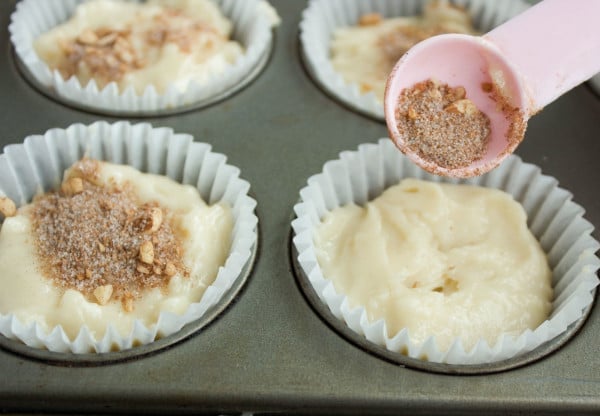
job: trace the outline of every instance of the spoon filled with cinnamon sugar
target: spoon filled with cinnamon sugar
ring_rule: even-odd
[[[423,41],[411,48],[397,63],[389,76],[386,88],[384,107],[389,134],[399,149],[420,167],[434,174],[456,177],[472,177],[490,171],[515,150],[524,137],[528,119],[557,98],[600,71],[600,1],[545,0],[481,37],[458,34],[439,35]]]

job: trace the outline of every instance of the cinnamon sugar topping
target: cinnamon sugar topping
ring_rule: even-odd
[[[482,157],[485,151],[490,131],[490,122],[487,116],[478,109],[473,102],[467,99],[465,89],[461,86],[454,88],[428,80],[401,92],[396,113],[399,133],[405,138],[406,146],[423,158],[445,168],[454,169],[467,166]]]
[[[178,10],[166,8],[162,13],[155,15],[149,28],[140,34],[133,31],[131,27],[126,29],[118,30],[107,27],[101,27],[94,30],[86,29],[75,39],[68,41],[63,40],[60,46],[65,58],[57,68],[65,80],[83,70],[101,86],[113,81],[119,81],[129,72],[143,68],[148,64],[144,56],[156,55],[156,51],[150,51],[147,47],[161,48],[168,43],[175,44],[181,52],[190,54],[194,41],[197,41],[199,33],[208,32],[216,38],[226,40],[226,37],[220,34],[211,26],[201,21],[195,21]]]
[[[146,31],[145,38],[150,45],[162,47],[166,43],[175,43],[181,51],[186,53],[190,53],[194,41],[197,41],[198,34],[202,32],[209,32],[213,35],[225,41],[226,37],[218,33],[213,27],[206,23],[201,21],[195,21],[190,18],[185,16],[182,12],[174,9],[165,9],[164,13],[154,16],[152,29]]]
[[[437,35],[452,33],[476,34],[476,30],[473,25],[472,18],[469,12],[465,7],[453,4],[446,0],[442,1],[432,1],[426,2],[421,16],[407,20],[406,24],[395,26],[378,37],[378,45],[382,50],[389,63],[393,65],[411,48],[418,43],[424,40]]]
[[[121,301],[125,310],[132,311],[134,299],[140,296],[143,290],[167,285],[171,277],[177,273],[188,274],[181,257],[181,244],[168,220],[169,213],[154,203],[140,204],[127,184],[120,189],[115,186],[103,187],[96,184],[98,163],[87,159],[77,163],[71,171],[71,175],[76,175],[65,180],[60,191],[48,193],[36,198],[31,211],[34,239],[42,273],[60,287],[78,290],[89,299],[102,305],[114,299]]]
[[[108,28],[99,28],[93,31],[89,29],[85,31],[75,39],[61,44],[61,48],[66,57],[58,69],[63,77],[67,79],[76,74],[79,69],[83,67],[102,85],[112,81],[119,81],[127,72],[144,67],[144,59],[137,54],[131,39],[129,30],[115,30]]]
[[[418,43],[433,36],[450,33],[448,29],[438,26],[425,26],[407,25],[405,26],[400,26],[381,35],[378,40],[378,44],[387,60],[389,65],[393,66],[408,50]]]

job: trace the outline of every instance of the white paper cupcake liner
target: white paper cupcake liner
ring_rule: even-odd
[[[495,170],[480,177],[460,180],[434,176],[420,169],[399,152],[389,139],[380,139],[378,144],[363,144],[355,151],[341,152],[340,159],[327,162],[322,172],[309,178],[308,185],[300,191],[300,201],[294,208],[297,218],[291,223],[295,234],[293,242],[298,253],[297,261],[317,294],[333,315],[346,323],[348,327],[368,340],[393,352],[406,352],[409,357],[417,359],[426,355],[429,362],[455,364],[484,364],[508,359],[532,350],[564,332],[568,326],[581,318],[584,311],[592,304],[594,289],[599,283],[596,272],[600,267],[600,260],[595,254],[600,245],[591,235],[594,226],[583,218],[584,209],[571,201],[572,195],[566,190],[559,188],[556,179],[541,174],[539,167],[522,162],[517,156],[511,156]],[[313,239],[314,231],[325,214],[338,207],[353,202],[361,205],[381,194],[386,189],[407,176],[437,182],[462,183],[500,189],[512,195],[524,208],[528,217],[528,225],[546,253],[553,275],[554,297],[550,317],[533,331],[528,330],[517,337],[502,334],[495,345],[489,346],[483,339],[470,351],[465,351],[458,337],[447,351],[437,349],[433,335],[422,344],[412,343],[406,328],[393,336],[389,335],[384,321],[370,322],[364,307],[350,308],[348,298],[335,290],[332,282],[324,276],[318,264]]]
[[[233,22],[232,38],[243,46],[244,54],[232,65],[221,72],[211,74],[205,83],[190,82],[184,92],[172,84],[160,95],[154,86],[148,86],[140,96],[131,86],[121,92],[115,82],[110,83],[100,91],[93,80],[83,87],[75,76],[65,81],[57,70],[52,71],[45,62],[40,59],[33,48],[33,42],[39,35],[68,20],[78,4],[87,0],[23,0],[17,4],[17,8],[11,17],[9,28],[11,41],[18,57],[30,76],[40,88],[47,88],[54,95],[70,104],[81,106],[86,109],[95,110],[112,114],[122,112],[129,114],[152,114],[163,111],[189,107],[226,94],[229,90],[243,83],[260,65],[268,55],[273,39],[272,26],[277,23],[273,18],[272,8],[266,4],[264,0],[213,0],[224,15]]]
[[[356,25],[361,15],[369,13],[378,13],[387,18],[403,16],[413,16],[421,14],[422,9],[427,0],[311,0],[307,8],[303,13],[300,25],[301,33],[300,37],[304,59],[310,72],[320,86],[328,92],[350,107],[362,113],[384,121],[383,103],[379,101],[373,92],[363,94],[357,84],[346,83],[341,75],[333,68],[330,58],[330,46],[333,32],[338,28]],[[487,0],[452,0],[452,3],[462,6],[470,12],[476,29],[483,34],[527,9],[528,4],[522,0],[491,1]]]
[[[83,326],[74,340],[69,340],[61,326],[56,326],[46,333],[38,323],[24,324],[12,314],[0,315],[0,333],[8,338],[19,340],[29,346],[57,352],[88,353],[92,351],[99,353],[128,349],[176,333],[185,325],[202,317],[208,309],[215,305],[236,281],[249,261],[257,241],[257,218],[254,212],[256,201],[248,196],[250,184],[239,177],[239,169],[227,164],[225,155],[212,152],[210,144],[194,142],[192,136],[185,134],[176,134],[169,128],[154,128],[148,123],[141,124],[96,122],[90,125],[75,124],[65,129],[51,129],[44,134],[26,137],[24,143],[6,146],[0,157],[0,195],[9,197],[19,206],[30,202],[35,194],[58,187],[67,168],[85,155],[92,158],[131,166],[143,172],[164,175],[178,182],[195,186],[206,203],[224,202],[230,206],[234,221],[229,254],[224,265],[220,267],[214,282],[206,290],[201,299],[190,305],[183,315],[162,312],[156,323],[148,327],[137,319],[128,337],[124,337],[110,324],[102,339],[95,339],[87,327]]]

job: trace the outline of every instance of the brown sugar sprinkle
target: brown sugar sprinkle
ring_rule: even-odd
[[[80,71],[87,73],[102,87],[110,82],[119,81],[129,72],[142,68],[148,63],[144,57],[152,54],[138,45],[140,41],[136,37],[132,29],[117,30],[105,27],[94,30],[88,29],[81,33],[76,39],[62,43],[61,48],[66,58],[58,69],[64,79],[68,79]],[[141,38],[150,46],[159,48],[168,43],[175,43],[183,53],[189,53],[200,32],[209,32],[214,36],[224,37],[217,33],[214,27],[186,16],[181,11],[167,8],[164,12],[154,16],[152,27],[141,33]]]
[[[433,36],[448,33],[449,31],[440,27],[422,27],[411,25],[406,25],[394,29],[381,35],[378,40],[378,45],[381,49],[388,62],[388,66],[392,66],[411,48],[418,43]]]
[[[433,0],[427,2],[416,21],[394,27],[379,36],[377,43],[383,53],[385,62],[381,62],[386,67],[386,75],[390,71],[396,62],[411,48],[418,43],[433,36],[452,33],[476,34],[478,30],[473,26],[472,17],[465,7],[446,1],[448,0],[438,1]]]
[[[178,272],[185,276],[189,274],[183,263],[181,245],[167,219],[169,214],[154,203],[139,204],[127,185],[120,189],[103,187],[93,184],[97,177],[97,162],[85,159],[76,164],[71,171],[71,175],[89,174],[80,176],[83,189],[76,193],[64,192],[65,184],[75,178],[67,178],[60,191],[48,193],[35,198],[31,214],[36,247],[42,273],[60,287],[78,290],[90,300],[104,305],[111,299],[121,300],[125,310],[131,311],[134,299],[140,296],[142,291],[149,288],[164,288],[172,277]],[[157,210],[161,211],[159,224],[157,224]]]
[[[204,22],[193,20],[185,15],[180,11],[173,9],[166,9],[165,13],[156,15],[153,20],[153,28],[147,31],[145,37],[147,42],[152,45],[160,47],[166,43],[175,43],[181,51],[185,53],[189,53],[194,43],[198,41],[198,34],[202,32],[207,32],[222,39],[226,38],[219,34],[214,27]],[[207,39],[205,46],[209,47],[212,46],[210,39]]]
[[[396,116],[399,132],[404,138],[406,146],[424,159],[430,161],[443,168],[452,169],[468,166],[474,161],[480,159],[485,152],[490,132],[490,120],[470,100],[466,99],[465,89],[461,87],[452,88],[445,84],[439,84],[431,80],[427,80],[402,91],[399,98]]]
[[[93,31],[89,29],[85,31],[72,41],[63,43],[61,47],[66,58],[58,69],[64,79],[68,79],[84,67],[89,74],[102,86],[112,81],[118,81],[128,72],[143,67],[144,61],[136,52],[131,40],[129,30],[115,30],[108,28],[99,28]]]
[[[424,12],[425,19],[422,23],[409,24],[397,27],[381,35],[378,40],[378,44],[388,61],[388,65],[392,66],[411,48],[418,43],[433,36],[444,34],[454,33],[458,30],[463,31],[468,31],[465,33],[475,34],[476,32],[468,12],[464,7],[445,2],[432,2],[425,9],[429,9]],[[452,21],[446,21],[447,18],[434,18],[442,12],[442,16],[448,13],[440,9],[444,9],[448,8],[453,9],[463,17],[465,21],[463,25],[456,26]],[[429,15],[433,16],[433,22],[426,18]]]

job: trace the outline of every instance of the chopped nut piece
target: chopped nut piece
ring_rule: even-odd
[[[90,269],[86,269],[85,272],[86,279],[87,278],[91,278],[92,276],[92,271]]]
[[[155,266],[153,270],[154,272],[154,274],[158,275],[162,275],[163,270],[160,267],[156,266]]]
[[[59,48],[65,53],[71,53],[73,49],[73,44],[69,41],[63,38],[59,38],[58,41]]]
[[[86,181],[97,185],[99,184],[98,180],[99,178],[98,171],[99,167],[98,165],[98,161],[86,158],[84,158],[73,164],[70,170],[69,177],[79,177],[86,180]]]
[[[445,107],[444,110],[457,113],[464,114],[471,116],[479,113],[478,109],[473,102],[467,99],[462,99],[454,102]]]
[[[154,249],[153,245],[151,241],[146,241],[141,244],[140,248],[139,257],[141,261],[147,264],[152,264],[154,259]]]
[[[106,251],[106,247],[100,242],[98,242],[98,247],[100,252],[104,253]]]
[[[166,275],[170,277],[176,274],[177,271],[175,265],[174,265],[170,262],[166,264],[165,269],[164,271]]]
[[[415,109],[411,106],[408,109],[407,114],[409,118],[414,120],[415,119],[419,116],[418,115]]]
[[[113,289],[112,285],[108,284],[109,285],[100,286],[96,288],[93,292],[94,295],[96,299],[100,305],[104,305],[107,304],[110,299],[112,295]]]
[[[127,297],[122,301],[123,309],[127,312],[132,312],[134,308],[133,307],[133,298],[131,297]]]
[[[74,195],[82,192],[84,188],[83,187],[83,179],[76,177],[72,177],[67,180],[62,184],[61,189],[64,194],[69,195]]]
[[[134,58],[133,54],[128,51],[124,50],[126,51],[119,51],[118,54],[119,59],[127,64],[131,64],[134,60]]]
[[[373,90],[373,85],[367,82],[361,82],[360,84],[360,88],[361,92],[366,93],[372,90]]]
[[[381,22],[382,18],[381,14],[377,13],[369,13],[361,16],[359,20],[359,25],[362,26],[366,26],[375,25]]]
[[[93,44],[97,42],[98,38],[95,33],[91,30],[87,29],[77,38],[78,42],[82,43],[83,44]]]
[[[163,214],[162,209],[157,207],[153,207],[150,211],[150,218],[149,227],[146,232],[153,233],[157,231],[158,231],[163,221]]]
[[[425,83],[418,83],[413,87],[414,93],[415,94],[420,94],[427,90],[427,84]],[[431,81],[432,85],[436,86],[437,84],[433,80]]]
[[[106,46],[115,42],[118,36],[118,32],[112,32],[107,34],[101,38],[96,42],[97,45],[102,46]]]
[[[427,92],[431,98],[435,100],[439,100],[442,98],[442,94],[438,88],[434,88],[436,89],[431,89],[427,91]]]
[[[119,65],[119,60],[113,55],[106,55],[104,58],[104,60],[107,66],[108,66],[108,70],[110,70],[118,67]]]
[[[9,198],[5,197],[0,197],[0,213],[1,213],[6,217],[11,217],[15,215],[16,215],[16,206],[14,202]]]
[[[459,86],[455,88],[454,89],[454,94],[457,100],[464,99],[466,96],[466,91],[464,87],[460,86]]]
[[[146,267],[143,265],[139,264],[138,266],[137,264],[136,270],[141,273],[146,274],[150,274],[150,269]]]
[[[96,32],[97,36],[102,37],[106,36],[106,35],[111,33],[115,30],[109,27],[99,27],[98,29],[97,27],[95,34]]]

